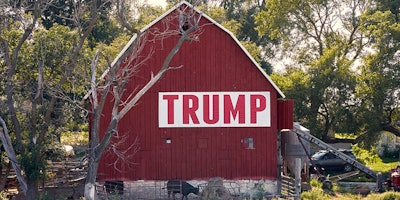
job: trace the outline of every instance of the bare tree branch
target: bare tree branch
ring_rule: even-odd
[[[0,115],[0,123],[2,127],[2,130],[0,130],[0,138],[2,142],[4,148],[12,165],[17,176],[18,181],[20,184],[24,193],[28,190],[28,187],[26,182],[23,178],[22,174],[21,173],[21,169],[17,161],[17,159],[16,154],[11,141],[6,124],[2,117]]]
[[[194,12],[192,7],[183,4],[176,16],[167,17],[163,23],[165,26],[163,30],[156,29],[148,30],[144,33],[140,32],[135,35],[131,40],[128,47],[115,63],[111,65],[108,61],[108,69],[101,77],[102,85],[94,83],[96,80],[92,72],[90,96],[92,110],[91,129],[91,136],[89,154],[89,169],[85,187],[85,197],[89,199],[95,198],[94,185],[100,158],[106,149],[113,151],[118,156],[117,161],[112,164],[115,165],[122,159],[126,160],[128,151],[133,156],[132,151],[136,152],[140,149],[137,145],[132,145],[127,149],[121,150],[119,148],[125,139],[118,136],[118,123],[136,104],[143,95],[153,86],[159,81],[168,70],[181,68],[182,66],[176,67],[170,66],[171,60],[179,51],[184,41],[198,40],[198,36],[201,32],[198,24],[201,18],[201,14]],[[155,75],[151,73],[150,78],[145,85],[138,90],[129,91],[128,98],[124,97],[126,92],[126,87],[133,76],[146,61],[150,58],[155,49],[150,49],[151,52],[143,55],[143,48],[148,43],[161,42],[166,38],[179,35],[179,38],[175,45],[170,51],[159,70]],[[105,132],[100,134],[100,120],[102,116],[106,98],[112,96],[113,98],[110,120],[107,125],[101,124],[107,127]],[[174,30],[170,28],[170,23],[178,19],[178,28]],[[93,60],[91,68],[93,73],[97,57],[97,53]],[[99,92],[101,99],[97,99],[99,96],[92,94]],[[103,136],[100,141],[100,135],[104,135]],[[117,138],[115,143],[113,138]],[[151,40],[147,39],[150,35]]]
[[[101,50],[101,47],[100,49],[96,51],[94,58],[92,61],[91,66],[91,91],[96,91],[96,70],[95,70],[98,63],[99,54]],[[98,106],[98,101],[97,92],[93,92],[91,93],[92,97],[92,101],[93,107],[97,108]]]

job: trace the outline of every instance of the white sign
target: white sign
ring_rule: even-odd
[[[270,127],[271,123],[270,96],[270,92],[267,91],[263,92],[159,92],[159,127],[165,128],[168,127]]]

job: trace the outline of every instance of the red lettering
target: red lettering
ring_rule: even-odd
[[[165,100],[167,100],[167,104],[168,108],[167,107],[168,120],[168,124],[174,124],[174,100],[177,100],[178,99],[178,95],[164,95],[163,98]]]
[[[264,111],[266,108],[266,100],[265,96],[261,95],[250,95],[250,113],[251,123],[255,124],[256,122],[257,124],[257,112],[262,111]],[[257,102],[259,102],[259,105],[257,105]]]
[[[189,124],[189,118],[191,118],[193,123],[195,124],[199,124],[199,122],[196,112],[198,109],[199,105],[198,101],[198,97],[194,95],[183,95],[183,124]]]
[[[212,101],[213,106],[212,111],[212,117],[211,119],[210,112],[210,95],[204,95],[203,98],[203,118],[205,123],[210,124],[214,124],[218,122],[219,118],[219,96],[217,95],[212,95],[213,100]]]
[[[235,106],[232,103],[231,96],[229,95],[224,95],[224,122],[225,124],[229,124],[230,122],[230,117],[231,113],[232,115],[235,120],[238,116],[239,120],[240,125],[245,123],[245,96],[243,95],[239,95]]]

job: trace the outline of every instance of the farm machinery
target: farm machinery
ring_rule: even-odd
[[[383,189],[384,179],[381,173],[377,173],[370,169],[366,166],[359,162],[354,158],[346,154],[341,151],[317,138],[309,133],[309,130],[302,126],[298,123],[294,123],[294,127],[289,131],[295,134],[306,155],[307,159],[312,163],[311,155],[309,153],[306,143],[310,144],[311,143],[316,145],[322,149],[330,152],[339,158],[346,162],[346,165],[350,165],[354,171],[348,172],[341,174],[333,176],[325,176],[317,166],[316,171],[317,178],[327,184],[331,184],[333,182],[359,174],[361,172],[365,173],[368,176],[376,180],[376,191],[382,191]],[[397,171],[393,171],[391,175],[390,181],[387,181],[387,185],[394,188],[400,192],[400,166]]]

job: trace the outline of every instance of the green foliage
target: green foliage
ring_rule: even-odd
[[[397,132],[400,128],[396,123],[400,120],[399,116],[400,110],[398,91],[400,83],[400,62],[396,53],[399,49],[400,33],[400,25],[398,21],[398,3],[393,3],[386,1],[378,3],[380,10],[373,10],[373,2],[364,1],[357,4],[352,4],[348,1],[306,1],[292,0],[288,1],[276,0],[267,0],[265,9],[260,11],[256,16],[257,29],[260,35],[267,35],[282,42],[278,49],[282,51],[282,55],[288,55],[309,77],[308,87],[304,87],[303,97],[292,96],[290,92],[283,92],[301,104],[302,113],[298,113],[298,106],[295,107],[297,117],[303,124],[311,129],[311,133],[325,139],[329,133],[342,132],[356,132],[365,146],[372,146],[377,138],[376,133],[382,129]],[[335,20],[338,16],[343,26],[339,29]],[[348,12],[337,11],[344,6],[350,7]],[[355,71],[357,65],[363,66]],[[344,34],[343,30],[353,34]],[[374,51],[367,51],[372,47]],[[364,13],[361,17],[359,13]],[[327,29],[323,27],[332,27]]]
[[[76,145],[83,146],[88,144],[89,140],[89,135],[88,131],[80,131],[82,132],[76,131],[66,131],[61,134],[61,142],[62,144],[71,145]]]
[[[306,191],[301,193],[301,199],[308,200],[320,200],[329,199],[332,197],[326,193],[322,188],[322,183],[314,179],[313,178],[310,182],[310,184],[312,188],[310,191]]]
[[[55,144],[48,145],[45,150],[43,158],[45,160],[50,160],[54,162],[59,162],[65,160],[68,156],[64,149],[64,147],[60,144],[55,143]]]
[[[72,19],[72,15],[74,6],[73,0],[55,0],[52,5],[51,5],[43,12],[42,21],[43,26],[47,28],[48,29],[55,25],[53,24],[58,24],[72,27],[74,25],[73,21],[68,19]]]
[[[379,172],[386,173],[391,169],[395,168],[398,164],[398,158],[388,158],[384,157],[382,158],[378,156],[375,149],[369,150],[363,149],[365,148],[360,147],[360,145],[353,145],[352,148],[353,152],[357,158],[358,161],[364,164],[365,164],[374,171]]]
[[[366,133],[366,137],[376,139],[379,131],[386,130],[400,129],[394,122],[400,121],[399,113],[400,107],[399,103],[400,101],[396,91],[399,91],[400,80],[399,76],[400,70],[400,62],[397,53],[400,49],[400,25],[396,19],[396,17],[391,11],[369,10],[365,14],[361,16],[362,31],[374,41],[373,45],[374,51],[364,58],[364,64],[361,68],[361,73],[358,77],[358,85],[356,89],[356,96],[364,101],[361,101],[357,115],[360,126],[360,130]],[[369,146],[373,144],[374,140],[364,140],[365,145]]]
[[[290,99],[294,99],[294,120],[300,122],[306,123],[309,121],[306,116],[309,111],[309,106],[310,102],[309,96],[310,82],[311,76],[303,70],[296,68],[291,68],[282,73],[273,73],[270,77],[286,96],[286,98]]]
[[[253,196],[252,194],[252,199],[258,200],[262,200],[264,199],[264,195],[265,191],[264,184],[262,183],[256,183],[255,186],[254,191],[255,189]]]
[[[265,9],[264,2],[261,3],[259,2],[244,0],[233,0],[229,1],[222,1],[221,6],[226,12],[226,17],[227,21],[233,20],[239,23],[239,27],[236,35],[239,40],[249,42],[249,41],[254,42],[257,46],[264,45],[269,42],[270,38],[266,35],[265,37],[258,34],[255,28],[255,20],[254,16],[258,14],[260,11]]]
[[[261,63],[261,57],[260,59],[261,50],[257,47],[255,43],[243,42],[241,42],[241,43],[250,54],[255,60],[257,63]]]
[[[343,193],[339,191],[335,192],[335,195],[333,196],[326,194],[326,192],[320,188],[317,188],[313,187],[311,191],[302,192],[301,199],[308,200],[312,200],[310,199],[317,200],[352,200],[356,199],[369,200],[378,200],[376,199],[383,200],[396,200],[400,199],[400,193],[392,191],[390,191],[382,193],[372,193],[366,196],[362,196],[357,194]]]
[[[295,89],[291,90],[299,95],[293,95],[284,91],[288,98],[292,98],[297,102],[301,102],[295,105],[296,116],[305,126],[311,128],[311,133],[318,136],[323,139],[327,138],[328,133],[339,131],[352,132],[356,131],[354,112],[352,105],[350,105],[354,102],[353,95],[356,82],[354,72],[350,69],[355,60],[348,59],[350,50],[354,49],[353,43],[358,42],[351,38],[347,38],[333,30],[324,29],[323,26],[333,26],[334,22],[329,17],[321,19],[322,15],[335,12],[335,1],[304,1],[292,0],[288,1],[276,0],[269,0],[266,4],[266,10],[260,11],[256,17],[257,29],[260,35],[268,34],[271,38],[279,39],[283,42],[279,49],[283,51],[282,55],[288,55],[298,63],[297,69],[303,67],[303,70],[295,71],[290,69],[286,77],[292,73],[299,74],[300,71],[305,74],[307,84],[300,88],[301,92],[296,92]],[[325,14],[320,13],[322,7]],[[357,20],[345,18],[347,20]]]
[[[43,158],[41,149],[38,145],[32,144],[31,143],[28,147],[28,151],[20,156],[19,160],[23,168],[28,180],[34,180],[43,179],[46,166],[46,162]]]
[[[374,163],[378,161],[379,157],[375,150],[376,149],[373,149],[370,151],[367,150],[362,148],[357,145],[353,145],[352,148],[352,150],[354,154],[359,161],[364,164],[369,164]]]
[[[35,184],[39,180],[45,178],[46,159],[59,160],[65,158],[65,153],[59,142],[62,132],[85,132],[86,140],[77,140],[80,144],[87,143],[87,115],[80,104],[90,84],[90,64],[93,57],[93,52],[91,48],[98,46],[100,42],[106,44],[121,43],[116,45],[115,50],[110,44],[106,48],[111,59],[115,57],[126,43],[126,40],[119,38],[120,34],[124,31],[111,14],[111,3],[98,1],[98,6],[104,6],[96,12],[99,18],[91,16],[91,1],[22,1],[17,5],[10,1],[6,1],[0,5],[0,18],[1,22],[0,27],[0,103],[1,117],[6,120],[17,157],[27,184]],[[97,20],[93,30],[88,29],[90,22],[93,18]],[[85,33],[91,34],[88,41]],[[33,20],[35,16],[44,19]],[[108,65],[104,65],[101,74]],[[72,22],[72,15],[76,21]],[[74,8],[71,3],[77,4]],[[32,9],[38,8],[37,12]],[[31,196],[27,199],[36,198]],[[118,37],[119,41],[114,40]],[[45,27],[41,25],[42,21]]]
[[[374,200],[378,199],[383,200],[396,200],[400,199],[400,193],[392,191],[388,192],[387,192],[380,194],[371,194],[364,198],[362,199],[369,200]]]
[[[93,28],[91,36],[88,39],[90,48],[94,48],[98,43],[102,42],[101,43],[109,44],[117,37],[122,33],[123,33],[123,29],[118,25],[117,21],[109,16],[102,16],[103,20],[98,20],[94,28]]]
[[[311,179],[310,182],[310,186],[313,188],[322,188],[322,183],[316,179]]]
[[[147,5],[135,5],[135,9],[137,9],[137,15],[139,15],[137,18],[129,19],[128,23],[132,24],[132,26],[139,30],[143,28],[154,20],[160,16],[164,13],[164,10],[160,7],[154,7]]]
[[[198,7],[202,10],[209,16],[214,20],[219,23],[222,24],[225,22],[229,21],[233,21],[235,25],[238,27],[234,29],[230,29],[229,26],[227,27],[226,28],[236,35],[237,33],[237,29],[238,29],[240,25],[236,20],[232,19],[233,20],[228,20],[227,15],[227,11],[221,7],[217,6],[212,6],[202,5]]]
[[[392,150],[390,149],[388,145],[384,145],[382,146],[383,150],[382,153],[382,157],[389,158],[395,158],[399,159],[400,153],[400,147],[398,146],[396,146],[396,149]]]
[[[357,137],[357,135],[353,133],[335,133],[335,138],[344,139],[356,139]]]
[[[273,39],[277,39],[287,35],[285,31],[288,31],[290,26],[289,18],[289,14],[294,5],[299,5],[299,2],[293,1],[294,0],[289,1],[269,0],[267,4],[269,9],[260,12],[256,15],[255,20],[257,26],[256,29],[259,35],[269,35]]]
[[[396,200],[400,199],[400,194],[396,192],[388,192],[384,194],[382,198],[382,200]]]

